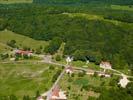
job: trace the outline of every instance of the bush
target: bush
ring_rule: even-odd
[[[56,59],[55,57],[56,61],[60,61],[61,60],[61,56],[60,55],[56,55]]]

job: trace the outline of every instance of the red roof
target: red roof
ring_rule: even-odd
[[[21,50],[17,50],[16,53],[19,54],[28,54],[33,52],[31,51],[27,51]]]
[[[73,71],[73,68],[70,66],[66,68],[66,70],[70,70]]]
[[[59,97],[59,93],[60,91],[59,86],[56,86],[52,91],[52,96],[54,96]]]

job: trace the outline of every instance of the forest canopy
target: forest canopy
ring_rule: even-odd
[[[88,59],[91,61],[95,62],[97,64],[102,60],[106,60],[111,62],[112,63],[114,68],[118,68],[120,69],[125,67],[129,67],[132,68],[133,62],[133,40],[133,22],[133,13],[132,11],[128,11],[116,10],[111,9],[109,5],[101,5],[97,4],[93,6],[90,4],[82,5],[84,4],[74,6],[72,5],[52,5],[44,4],[40,5],[32,4],[16,4],[12,5],[4,6],[6,5],[0,5],[0,30],[2,30],[7,29],[17,33],[20,34],[39,40],[43,40],[50,41],[52,40],[51,44],[46,50],[47,52],[52,53],[52,54],[56,52],[59,47],[61,43],[59,42],[61,41],[66,43],[64,53],[64,55],[70,55],[75,56],[74,60],[80,60],[85,61]],[[92,16],[90,15],[96,16],[98,17],[92,19],[87,16]],[[58,37],[59,41],[58,43],[56,39],[53,39]],[[69,14],[73,15],[75,16],[70,16]],[[77,16],[74,15],[79,15]]]

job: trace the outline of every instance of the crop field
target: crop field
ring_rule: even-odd
[[[41,47],[40,46],[44,47],[49,43],[45,41],[41,41],[35,40],[31,38],[21,35],[15,33],[7,30],[3,31],[0,31],[0,43],[4,44],[8,44],[6,43],[12,40],[15,40],[16,41],[16,45],[21,48],[26,47],[33,49],[37,49]]]
[[[6,4],[19,3],[32,3],[33,0],[0,0],[0,3],[2,4]]]
[[[44,93],[45,92],[52,86],[53,82],[51,81],[53,76],[54,76],[56,72],[61,68],[54,66],[52,67],[56,67],[55,68],[51,70],[49,67],[51,65],[45,64],[34,64],[28,63],[30,64],[22,63],[11,63],[5,64],[1,63],[0,66],[0,96],[7,96],[13,94],[17,96],[18,98],[22,98],[19,100],[23,100],[22,99],[24,95],[35,96],[36,92],[36,91],[40,91],[40,93]]]

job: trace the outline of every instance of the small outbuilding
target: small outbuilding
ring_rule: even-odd
[[[71,74],[75,71],[74,70],[70,65],[69,67],[67,67],[65,71],[66,71],[67,74]]]
[[[104,62],[103,60],[100,64],[100,68],[107,69],[112,69],[112,66],[110,62]]]

